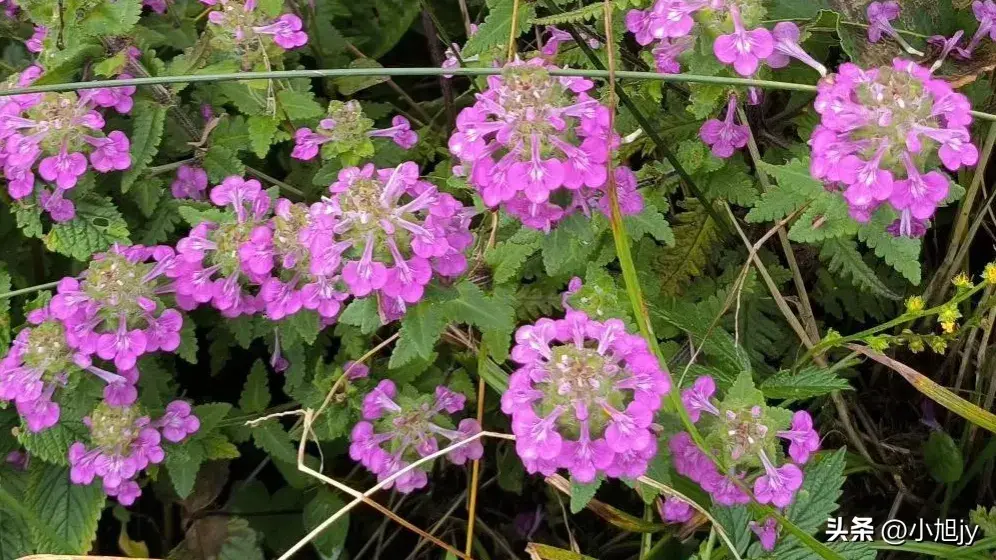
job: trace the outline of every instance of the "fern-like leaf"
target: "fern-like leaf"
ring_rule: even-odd
[[[675,241],[673,245],[663,250],[652,266],[661,275],[661,294],[672,296],[680,293],[692,278],[701,274],[719,240],[719,228],[704,207],[697,201],[689,200],[684,203],[687,210],[678,214],[672,226]]]
[[[877,275],[873,269],[864,261],[853,240],[837,238],[825,240],[821,248],[820,257],[826,264],[829,270],[836,275],[851,279],[854,285],[864,290],[888,299],[897,301],[902,298],[890,289]]]

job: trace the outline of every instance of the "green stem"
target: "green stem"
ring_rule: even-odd
[[[31,293],[56,287],[59,282],[57,281],[47,283],[30,287],[20,289],[0,294],[0,300],[11,298],[17,296]]]
[[[277,187],[282,191],[289,193],[301,198],[305,198],[305,193],[299,189],[290,185],[285,182],[281,181],[253,168],[246,166],[246,172],[259,178]]]
[[[793,369],[797,370],[801,365],[813,357],[822,353],[834,347],[857,341],[900,325],[904,323],[940,313],[944,308],[950,305],[956,305],[968,299],[986,287],[984,281],[943,304],[915,313],[905,313],[894,319],[882,324],[851,335],[824,340],[815,345],[804,354],[796,363]]]

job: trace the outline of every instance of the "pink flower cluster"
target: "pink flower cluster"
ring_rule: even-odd
[[[792,57],[826,75],[826,68],[803,50],[799,44],[800,32],[798,26],[790,22],[780,22],[770,31],[762,27],[749,30],[745,24],[737,3],[711,0],[658,0],[648,10],[630,10],[626,16],[626,28],[634,34],[638,43],[645,46],[655,42],[652,51],[659,73],[680,73],[679,57],[694,47],[695,39],[692,32],[696,22],[693,15],[700,10],[706,9],[711,15],[703,20],[711,27],[709,35],[718,35],[713,44],[713,52],[718,60],[733,67],[741,76],[754,76],[763,60],[772,68],[786,67]],[[726,26],[727,15],[732,22],[732,34]]]
[[[527,62],[517,60],[506,65],[503,74],[488,77],[488,90],[477,95],[476,104],[461,111],[457,119],[457,130],[449,140],[449,150],[460,162],[453,172],[466,175],[489,207],[501,206],[529,227],[546,231],[567,215],[580,209],[587,214],[592,206],[608,211],[607,191],[609,143],[618,144],[619,138],[609,127],[609,110],[586,93],[594,86],[590,79],[551,77],[543,58],[534,58]],[[636,214],[643,209],[642,197],[636,190],[636,179],[628,168],[618,167],[616,178],[623,214]],[[554,202],[560,193],[566,191],[569,197],[565,207]]]
[[[70,221],[75,215],[75,205],[63,195],[74,188],[88,168],[86,152],[90,153],[88,166],[101,173],[127,169],[131,164],[129,137],[118,130],[104,136],[101,131],[106,123],[97,108],[112,108],[121,113],[130,112],[135,86],[110,88],[101,88],[72,93],[29,94],[5,97],[0,105],[0,157],[9,195],[16,200],[23,200],[36,193],[36,172],[45,182],[54,183],[54,190],[38,190],[38,200],[42,209],[58,222]],[[16,87],[28,86],[42,74],[41,67],[31,66],[16,78]]]
[[[67,343],[75,352],[74,362],[80,367],[89,367],[94,356],[113,362],[117,370],[131,370],[143,354],[158,351],[174,352],[179,346],[183,318],[179,312],[166,306],[160,298],[175,289],[165,274],[175,265],[174,251],[168,246],[149,247],[139,246],[122,247],[116,245],[108,252],[95,257],[80,279],[69,277],[62,279],[49,306],[50,315],[65,325]]]
[[[864,70],[853,64],[843,63],[837,73],[822,80],[814,106],[822,118],[811,138],[811,172],[814,177],[841,188],[855,220],[866,222],[877,208],[886,203],[901,215],[894,228],[900,235],[911,236],[922,229],[949,193],[949,178],[941,171],[929,169],[929,160],[935,153],[946,168],[953,171],[976,163],[979,155],[968,130],[971,120],[969,100],[942,80],[933,78],[929,70],[909,61],[896,59],[891,67]]]
[[[308,40],[308,34],[302,30],[302,20],[296,15],[287,13],[270,22],[265,14],[256,10],[256,0],[199,0],[204,4],[216,7],[208,15],[209,22],[217,26],[237,43],[247,43],[261,36],[270,36],[274,43],[285,50],[289,50],[305,45]]]
[[[260,313],[276,321],[306,309],[316,311],[327,325],[332,323],[348,297],[376,296],[383,321],[388,322],[401,317],[409,305],[419,301],[434,274],[444,277],[456,277],[468,268],[464,252],[474,240],[468,229],[472,212],[453,197],[419,178],[417,165],[409,161],[395,168],[376,170],[373,165],[342,170],[337,181],[330,188],[331,196],[309,206],[280,198],[270,216],[271,199],[257,181],[231,176],[211,191],[210,198],[216,205],[230,209],[229,217],[219,223],[202,222],[177,244],[176,263],[165,271],[175,282],[177,303],[186,310],[208,302],[228,317]]]
[[[651,427],[662,398],[670,389],[670,379],[641,337],[627,333],[624,324],[616,318],[602,322],[591,320],[584,312],[569,310],[564,319],[554,320],[545,318],[517,330],[511,358],[521,366],[510,376],[508,390],[502,395],[501,410],[512,417],[512,430],[516,437],[516,450],[528,472],[549,475],[564,467],[575,480],[584,483],[593,482],[600,473],[612,477],[635,478],[642,475],[657,451],[657,438]]]
[[[176,443],[199,430],[200,423],[187,402],[174,400],[166,408],[164,415],[154,422],[136,405],[113,405],[106,402],[99,404],[84,421],[90,432],[90,447],[78,441],[69,448],[70,478],[74,484],[88,485],[99,476],[106,494],[117,499],[124,506],[132,505],[141,494],[141,490],[135,478],[148,466],[161,463],[166,458],[161,439]]]
[[[680,432],[671,437],[669,445],[674,466],[678,473],[696,482],[709,493],[715,503],[727,506],[750,503],[750,497],[740,486],[752,487],[755,500],[783,509],[792,502],[803,481],[803,474],[799,466],[807,462],[820,447],[820,437],[813,427],[811,416],[805,411],[796,411],[787,430],[770,430],[767,424],[770,420],[761,406],[745,406],[730,408],[714,401],[716,386],[712,377],[704,376],[695,380],[692,386],[682,391],[681,400],[693,422],[702,423],[706,431],[717,433],[717,448],[712,451],[722,464],[729,466],[727,472],[721,472],[713,462],[695,443],[687,432]],[[766,524],[756,528],[763,544],[768,551],[774,545],[773,526]],[[779,439],[788,441],[788,461],[777,467],[775,463],[781,453],[778,443]],[[677,513],[677,505],[672,504],[671,508],[664,508],[674,521],[685,521]],[[757,465],[761,466],[760,472],[752,472]]]
[[[438,436],[451,444],[460,442],[480,432],[481,428],[478,422],[471,418],[462,419],[455,430],[444,426],[453,425],[448,416],[464,409],[466,397],[443,386],[437,387],[434,396],[399,392],[391,380],[383,380],[363,398],[362,413],[364,419],[355,425],[351,434],[350,457],[363,465],[382,481],[408,467],[412,462],[441,450]],[[429,478],[424,467],[410,469],[386,487],[394,486],[400,493],[408,493],[426,486]],[[468,460],[479,460],[483,454],[483,446],[479,439],[454,449],[445,456],[453,463],[461,466]]]
[[[297,130],[295,134],[295,144],[291,156],[301,160],[312,160],[322,150],[324,159],[330,159],[340,154],[356,150],[365,152],[363,144],[366,138],[381,137],[390,139],[403,149],[411,149],[418,141],[418,134],[411,129],[411,124],[405,116],[398,115],[393,118],[391,127],[384,129],[372,129],[373,122],[363,114],[360,104],[355,99],[346,102],[332,101],[329,106],[327,117],[321,120],[316,131],[305,127]]]

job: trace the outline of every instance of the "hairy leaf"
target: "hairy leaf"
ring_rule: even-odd
[[[132,165],[122,174],[121,185],[122,192],[127,192],[146,169],[158,152],[160,143],[162,139],[166,118],[167,108],[153,101],[145,99],[140,99],[135,104],[132,110],[132,131],[130,136]]]

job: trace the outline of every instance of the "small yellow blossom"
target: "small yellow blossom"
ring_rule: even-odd
[[[940,325],[941,325],[943,331],[949,334],[954,332],[957,324],[953,321],[941,321]]]
[[[959,288],[970,288],[972,285],[971,281],[966,273],[962,272],[957,275],[952,279],[952,283]]]
[[[985,266],[983,273],[983,278],[986,283],[990,285],[996,285],[996,263],[990,263]]]
[[[908,345],[909,349],[914,353],[919,353],[925,349],[925,345],[923,339],[918,336],[909,340]]]
[[[908,298],[906,302],[906,306],[907,312],[912,313],[919,313],[925,309],[925,302],[921,296],[913,296]]]

